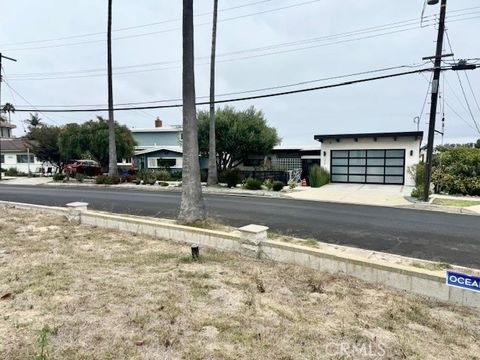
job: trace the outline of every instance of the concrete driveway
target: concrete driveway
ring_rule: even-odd
[[[322,187],[318,188],[303,187],[295,189],[296,190],[285,195],[292,198],[305,200],[328,201],[332,202],[349,203],[367,205],[390,206],[396,206],[407,205],[411,203],[405,197],[410,195],[413,187],[400,185],[387,185],[365,184],[328,184]]]

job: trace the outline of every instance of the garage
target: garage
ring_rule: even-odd
[[[330,171],[331,177],[331,182],[356,183],[387,184],[404,184],[405,162],[405,149],[370,149],[368,150],[331,150],[331,167]]]
[[[420,149],[423,136],[423,132],[415,131],[411,132],[368,133],[325,135],[315,135],[315,140],[321,142],[321,166],[330,172],[330,180],[334,183],[381,184],[390,185],[404,185],[413,186],[414,182],[407,169],[420,161]]]

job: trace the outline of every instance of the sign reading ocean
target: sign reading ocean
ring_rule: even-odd
[[[447,271],[446,283],[447,285],[457,287],[474,291],[480,292],[480,277],[476,276],[468,275],[451,271]]]

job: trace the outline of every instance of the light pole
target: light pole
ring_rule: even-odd
[[[447,0],[441,0],[439,26],[437,38],[435,61],[434,62],[434,74],[432,84],[431,104],[429,124],[428,138],[426,160],[424,174],[424,189],[423,200],[428,203],[431,178],[433,150],[435,130],[435,126],[439,89],[439,83],[441,71],[441,64],[445,24],[446,10]],[[430,5],[437,4],[440,0],[429,0],[426,2]]]
[[[3,81],[1,70],[2,72],[2,59],[4,58],[15,62],[18,60],[2,55],[4,54],[0,53],[0,107],[1,105],[1,87],[2,79]],[[0,181],[2,178],[2,165],[1,158],[2,154],[1,139],[3,136],[3,132],[1,126],[0,128]]]

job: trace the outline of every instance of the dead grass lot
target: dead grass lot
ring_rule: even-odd
[[[0,301],[0,359],[34,359],[42,352],[38,338],[44,328],[49,338],[45,343],[44,359],[348,359],[480,359],[480,314],[474,310],[450,306],[339,276],[333,276],[294,266],[247,259],[235,254],[201,249],[202,257],[200,262],[190,262],[188,246],[130,234],[71,224],[66,219],[32,211],[5,209],[0,216],[0,296],[5,296]]]

